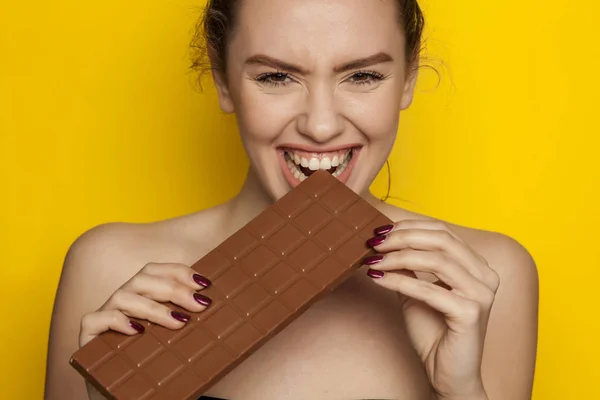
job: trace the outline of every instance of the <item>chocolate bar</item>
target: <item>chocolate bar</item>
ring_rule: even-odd
[[[390,220],[328,172],[317,171],[197,262],[191,268],[212,281],[212,285],[201,292],[214,300],[204,312],[190,313],[191,319],[181,330],[172,330],[141,320],[146,329],[143,334],[129,336],[112,331],[101,334],[73,354],[69,363],[105,397],[117,400],[194,400],[307,310],[314,302],[334,289],[361,266],[363,258],[374,253],[366,244],[376,227],[389,224]],[[173,310],[183,310],[169,303]]]

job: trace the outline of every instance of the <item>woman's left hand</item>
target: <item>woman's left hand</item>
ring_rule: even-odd
[[[366,259],[364,263],[370,267],[368,274],[380,285],[406,296],[402,309],[404,314],[407,332],[414,347],[423,362],[433,388],[440,399],[458,400],[487,399],[481,376],[482,355],[488,320],[499,284],[499,277],[482,256],[477,253],[443,222],[422,220],[404,220],[393,225],[382,227],[375,230],[376,236],[367,243],[380,254]],[[434,283],[416,277],[415,272],[432,273],[440,280]]]

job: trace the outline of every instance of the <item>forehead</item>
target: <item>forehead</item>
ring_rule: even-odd
[[[379,51],[389,52],[396,60],[403,51],[403,35],[399,24],[397,0],[243,0],[240,4],[236,31],[231,43],[230,54],[238,56],[245,56],[260,53],[306,64],[314,60],[330,60],[337,63],[342,58],[363,57]]]

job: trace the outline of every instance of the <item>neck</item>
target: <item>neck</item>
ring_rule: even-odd
[[[229,225],[234,225],[239,228],[251,220],[273,203],[273,199],[269,195],[264,189],[252,167],[249,167],[244,183],[238,194],[226,204],[225,216],[229,221]]]

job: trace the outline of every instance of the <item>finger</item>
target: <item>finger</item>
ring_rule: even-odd
[[[211,282],[209,279],[197,273],[187,265],[176,263],[149,263],[143,267],[140,273],[147,274],[174,280],[197,291],[201,290],[210,286]]]
[[[447,232],[457,241],[461,243],[464,251],[468,256],[465,260],[469,261],[464,265],[476,276],[475,270],[479,271],[481,275],[480,279],[490,288],[495,291],[499,285],[499,277],[495,270],[490,267],[485,257],[478,253],[468,242],[464,240],[452,229],[450,225],[442,221],[438,220],[407,219],[398,222],[392,225],[387,232],[415,229],[442,230]],[[382,230],[379,228],[381,232],[385,232],[387,228]]]
[[[138,274],[123,288],[126,290],[138,294],[152,300],[159,302],[170,302],[182,307],[188,311],[199,312],[203,310],[212,303],[211,299],[199,293],[188,286],[182,285],[179,281],[167,279],[168,278],[146,274]]]
[[[478,293],[488,289],[485,285],[468,272],[464,267],[443,253],[438,251],[427,251],[408,249],[397,251],[393,251],[389,253],[367,258],[363,261],[373,269],[383,271],[392,271],[400,269],[409,270],[415,272],[426,272],[434,275],[445,284],[449,287],[458,291],[461,296],[478,298]]]
[[[468,244],[450,228],[447,224],[442,221],[436,220],[412,219],[406,219],[397,222],[392,225],[383,226],[375,229],[374,232],[375,236],[388,234],[395,231],[413,229],[443,230],[447,231],[458,241],[468,246]]]
[[[489,287],[492,283],[489,278],[490,269],[480,258],[461,242],[455,239],[450,232],[443,230],[413,229],[397,230],[392,232],[387,235],[370,239],[369,245],[379,252],[389,252],[395,250],[407,249],[437,251],[443,252],[460,264],[466,268],[468,272],[483,282]]]
[[[428,282],[392,272],[387,272],[380,277],[372,280],[377,284],[390,290],[396,291],[409,297],[423,302],[444,315],[450,329],[460,330],[466,327],[479,326],[483,319],[483,314],[482,309],[478,303],[457,295],[437,285]]]
[[[86,344],[98,335],[109,330],[111,330],[128,335],[135,335],[144,331],[143,325],[128,318],[128,317],[118,310],[113,309],[94,312],[84,315],[81,321],[81,332],[79,340],[80,347]]]
[[[176,310],[173,310],[166,305],[162,304],[138,294],[123,290],[118,290],[103,307],[107,310],[114,309],[118,310],[127,316],[152,322],[170,329],[181,329],[191,318],[191,316]]]

